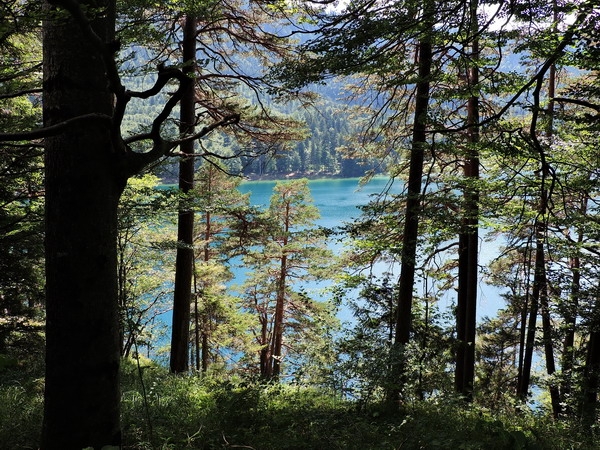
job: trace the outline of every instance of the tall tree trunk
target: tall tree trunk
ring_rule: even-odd
[[[548,282],[546,274],[546,266],[543,246],[541,256],[544,260],[539,262],[539,267],[536,259],[536,276],[538,276],[538,268],[541,281],[540,302],[542,321],[542,328],[547,374],[551,376],[556,372],[554,353],[548,294]],[[552,138],[554,131],[554,103],[556,79],[556,65],[552,64],[549,69],[548,95],[550,99],[547,111],[548,117],[547,127],[546,131],[548,138]],[[542,182],[540,214],[545,217],[548,211],[549,194],[547,189],[544,185],[546,178],[551,175],[544,158],[542,161]],[[553,414],[555,418],[559,417],[561,409],[560,393],[556,382],[552,382],[549,387]],[[554,23],[557,23],[558,18],[556,1],[554,1]],[[547,224],[544,222],[539,225],[544,227],[539,232],[545,236],[547,231]],[[545,239],[540,243],[539,239],[537,245],[545,246]],[[538,254],[536,251],[536,258]]]
[[[282,243],[282,249],[283,253],[281,257],[277,293],[276,305],[273,329],[273,348],[271,356],[272,360],[272,377],[275,378],[279,377],[281,370],[281,363],[283,343],[283,326],[285,310],[286,283],[287,281],[287,254],[288,236],[290,224],[290,205],[286,203],[284,230],[284,235]]]
[[[572,276],[571,285],[571,290],[568,303],[565,308],[564,315],[564,322],[565,332],[561,362],[561,369],[563,373],[563,380],[561,388],[564,401],[572,395],[572,388],[573,370],[576,356],[575,347],[575,340],[577,313],[579,306],[581,286],[581,263],[579,253],[579,249],[583,242],[584,234],[582,230],[578,230],[577,239],[577,248],[575,256],[571,257],[570,268]],[[585,214],[587,210],[587,196],[581,203],[580,213]]]
[[[193,248],[194,212],[185,198],[180,205],[178,220],[178,244],[176,258],[171,347],[170,360],[170,370],[174,373],[186,372],[189,368],[189,357],[191,292],[192,286],[194,253]],[[185,20],[183,38],[183,48],[184,72],[192,77],[195,70],[196,38],[196,19],[188,15]],[[180,133],[185,134],[190,134],[194,132],[195,116],[195,94],[194,89],[195,83],[190,83],[187,91],[182,98],[180,108]],[[179,188],[181,193],[186,195],[193,189],[194,181],[194,157],[188,157],[181,160],[179,168]],[[193,155],[194,151],[194,142],[190,141],[180,145],[181,153]]]
[[[468,68],[467,81],[472,91],[467,103],[467,122],[469,126],[468,137],[468,154],[464,167],[464,175],[466,179],[466,185],[464,193],[464,211],[463,228],[459,237],[459,265],[457,307],[457,332],[458,346],[455,377],[457,391],[463,395],[466,400],[471,401],[473,397],[473,390],[475,370],[476,307],[477,303],[478,271],[478,227],[479,205],[479,190],[477,184],[479,177],[479,153],[477,147],[479,143],[479,97],[476,91],[479,81],[477,61],[479,57],[479,39],[474,36],[471,51],[472,66]],[[477,11],[478,1],[474,0],[470,4],[471,28],[471,35],[476,36],[478,31]]]
[[[432,1],[426,0],[424,7],[425,15],[424,20],[427,24],[421,40],[418,45],[418,77],[416,89],[415,106],[407,192],[402,243],[401,266],[398,295],[398,303],[394,349],[397,357],[401,357],[402,349],[409,342],[412,323],[412,308],[419,220],[421,212],[421,194],[424,158],[425,151],[428,146],[427,137],[427,119],[430,95],[430,80],[433,56],[431,39],[434,5]],[[392,370],[393,382],[402,384],[406,369],[404,361],[396,361]],[[398,395],[400,384],[387,394],[393,402]]]
[[[120,351],[117,282],[117,204],[127,178],[118,174],[109,123],[100,120],[70,127],[67,132],[45,139],[46,186],[45,191],[46,223],[46,358],[45,396],[42,449],[79,449],[90,447],[117,446],[121,445],[119,374]],[[96,49],[81,32],[81,27],[68,16],[58,15],[44,22],[44,100],[43,104],[44,124],[49,126],[80,115],[95,113],[110,116],[113,109],[113,96],[109,90],[102,59],[98,57]],[[108,14],[92,21],[93,30],[106,42],[112,41],[114,29],[113,3],[105,1],[95,1],[94,8],[107,7]]]
[[[586,360],[583,372],[581,403],[580,408],[583,424],[590,426],[597,423],[597,413],[598,391],[600,384],[600,323],[598,323],[598,319],[594,319],[590,325],[591,330],[587,346]],[[594,310],[594,317],[597,317],[600,312],[600,303],[597,298]]]

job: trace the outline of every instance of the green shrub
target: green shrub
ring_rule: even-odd
[[[39,388],[39,384],[32,382],[26,387],[18,385],[0,385],[0,449],[24,449],[38,448],[43,414],[43,391]]]

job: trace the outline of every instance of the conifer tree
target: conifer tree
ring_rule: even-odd
[[[258,230],[262,239],[244,255],[244,264],[253,270],[244,284],[243,308],[255,315],[257,322],[253,329],[259,354],[259,372],[261,377],[267,379],[278,379],[283,373],[282,367],[287,359],[298,358],[302,342],[317,341],[323,337],[315,332],[321,328],[319,323],[331,322],[327,306],[311,298],[306,292],[294,290],[294,281],[322,277],[331,261],[331,252],[325,247],[325,238],[321,230],[314,226],[314,221],[319,217],[317,208],[312,204],[307,179],[300,179],[287,182],[277,182],[269,206],[262,219],[263,227]]]
[[[46,182],[46,333],[46,372],[44,425],[42,449],[119,446],[121,441],[119,403],[119,359],[120,355],[117,272],[117,215],[119,199],[128,179],[149,165],[177,153],[175,149],[183,142],[195,141],[222,127],[234,127],[240,134],[265,144],[273,139],[273,129],[280,130],[278,138],[297,136],[289,120],[269,121],[265,109],[245,107],[239,102],[217,101],[211,95],[202,104],[206,109],[200,130],[183,136],[169,135],[170,117],[192,81],[179,67],[168,62],[173,53],[161,58],[151,85],[138,91],[125,89],[117,56],[127,55],[130,45],[167,35],[171,29],[173,14],[158,14],[149,4],[58,0],[45,2],[39,14],[31,17],[36,24],[43,19],[44,98],[43,129],[2,133],[2,141],[18,141],[44,138]],[[122,127],[131,100],[152,102],[158,97],[160,106],[147,129],[129,134]],[[237,47],[218,47],[223,41],[210,34],[205,49],[214,43],[217,60],[212,68],[222,63],[218,58]],[[277,50],[287,48],[278,36],[269,33],[266,44]],[[228,72],[226,80],[248,80],[259,91],[255,79],[237,71],[235,78]],[[269,51],[259,56],[277,57],[277,52]],[[117,36],[117,15],[123,30]],[[252,48],[256,42],[251,39],[245,42]],[[258,151],[271,151],[264,144]],[[167,9],[180,7],[170,2]],[[142,36],[140,26],[149,31]],[[203,80],[214,80],[209,74]]]

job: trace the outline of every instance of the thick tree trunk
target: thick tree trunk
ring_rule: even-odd
[[[176,259],[171,348],[170,361],[170,370],[174,373],[186,372],[189,368],[189,358],[191,291],[192,286],[194,253],[193,248],[194,218],[194,211],[185,199],[180,206],[178,218],[178,243]],[[185,73],[192,75],[195,69],[196,35],[196,22],[194,18],[188,16],[185,20],[183,42],[183,60],[186,65],[184,69]],[[194,83],[190,83],[181,101],[180,117],[181,121],[180,130],[182,134],[193,134],[195,118],[195,104]],[[194,157],[182,159],[179,168],[179,189],[185,195],[193,189],[194,181]],[[189,141],[179,147],[182,153],[194,154],[194,141]]]
[[[465,268],[468,267],[468,235],[462,230],[458,237],[458,284],[456,314],[456,345],[455,363],[456,363],[454,376],[456,393],[464,394],[465,389],[464,384],[465,376],[464,371],[465,367],[464,363],[466,348],[466,308],[467,304],[466,297],[466,287],[468,283],[467,277],[468,273]]]
[[[464,217],[461,232],[459,238],[459,263],[457,309],[457,337],[458,343],[455,379],[457,392],[463,395],[466,400],[471,401],[473,397],[473,389],[475,374],[476,307],[477,303],[478,271],[478,243],[479,190],[477,184],[479,177],[479,153],[477,147],[479,143],[479,95],[473,91],[467,102],[467,122],[469,126],[468,139],[468,153],[464,168],[464,174],[466,181],[466,186],[464,192]],[[479,41],[475,37],[471,50],[471,57],[475,64],[468,68],[467,79],[470,89],[475,90],[479,82],[477,61],[479,57]],[[477,1],[472,1],[471,6],[471,26],[473,37],[478,32],[477,14]]]
[[[104,119],[74,127],[62,134],[45,140],[46,190],[46,371],[42,449],[75,449],[121,445],[119,376],[120,346],[117,289],[117,204],[126,180],[117,174],[109,124]],[[83,114],[97,113],[110,116],[114,99],[108,89],[103,62],[93,47],[80,31],[80,26],[68,18],[62,18],[44,22],[44,123],[49,126]],[[111,19],[99,18],[92,23],[97,35],[109,41],[114,25]],[[108,6],[103,2],[94,2],[95,6]]]

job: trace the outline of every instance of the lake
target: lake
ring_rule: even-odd
[[[309,185],[314,203],[319,209],[321,217],[315,224],[333,229],[360,216],[359,206],[367,204],[372,197],[388,188],[393,192],[399,192],[402,187],[398,184],[389,187],[389,179],[382,177],[375,177],[368,184],[361,186],[358,178],[344,179],[332,179],[310,180]],[[501,298],[499,289],[488,285],[481,279],[479,288],[477,313],[479,320],[484,316],[495,316],[498,309],[504,306],[504,302]],[[250,193],[250,200],[253,205],[267,207],[276,181],[249,181],[241,184],[240,191],[244,193]],[[498,254],[498,244],[481,240],[480,255],[480,265],[484,265]],[[302,287],[297,284],[296,288],[301,287],[316,299],[327,300],[329,296],[323,290],[327,283],[306,282]],[[241,284],[247,271],[244,267],[232,267],[235,277],[232,284]],[[456,292],[452,290],[444,297],[440,299],[440,307],[444,308],[452,304],[455,299]],[[353,318],[348,308],[341,308],[338,314],[339,319],[345,322],[352,322]],[[169,311],[160,315],[159,319],[169,330],[173,314]],[[342,248],[338,242],[331,242],[330,246],[334,251],[338,251]],[[165,337],[158,346],[167,346],[171,337]],[[382,264],[377,268],[380,273],[388,268]],[[420,291],[420,284],[415,290]]]
[[[360,214],[358,206],[367,204],[371,196],[382,192],[390,181],[383,177],[375,177],[367,185],[360,186],[360,178],[310,180],[309,185],[315,206],[320,210],[321,218],[315,222],[322,226],[332,228],[345,222],[349,222]],[[242,183],[239,189],[244,193],[251,193],[251,204],[259,206],[268,206],[276,181],[251,181]]]
[[[321,217],[315,224],[333,229],[360,216],[359,206],[367,204],[372,196],[380,193],[389,188],[393,192],[401,192],[401,186],[397,183],[391,186],[388,177],[375,177],[368,184],[360,185],[360,178],[310,180],[309,185],[315,206],[319,209]],[[504,306],[504,302],[501,298],[499,289],[488,285],[481,280],[479,288],[478,303],[478,315],[480,319],[484,316],[495,316],[498,309]],[[254,205],[267,207],[276,181],[249,181],[241,184],[240,191],[251,194],[250,201]],[[480,256],[480,265],[486,264],[498,254],[498,245],[493,242],[486,242],[481,239]],[[441,299],[441,306],[452,304],[456,292],[452,291]],[[307,283],[303,288],[308,291],[313,291],[324,286]],[[342,310],[339,317],[344,320],[351,320],[348,310]],[[243,277],[244,270],[239,268],[236,272],[236,283],[240,281]],[[337,250],[341,247],[333,241],[330,248]],[[322,297],[323,293],[319,290],[318,296]],[[380,266],[380,271],[384,270],[384,266]]]

